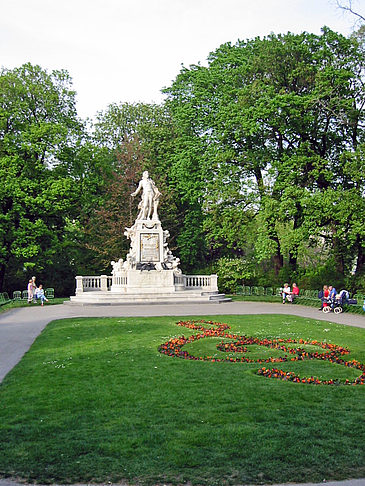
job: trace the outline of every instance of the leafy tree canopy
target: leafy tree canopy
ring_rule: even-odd
[[[22,270],[36,269],[40,271],[55,260],[64,236],[64,229],[67,218],[73,218],[77,210],[78,188],[65,169],[65,162],[75,150],[82,131],[82,126],[77,118],[75,104],[75,93],[71,88],[71,81],[66,71],[55,71],[48,73],[37,66],[26,64],[14,70],[2,69],[0,77],[0,176],[2,183],[0,189],[0,288],[10,263]]]
[[[360,154],[364,143],[364,54],[356,38],[347,38],[324,27],[321,36],[308,33],[277,35],[224,44],[209,56],[207,66],[195,65],[182,69],[171,87],[165,90],[168,95],[168,104],[179,132],[181,147],[172,170],[178,171],[186,195],[194,194],[205,206],[204,224],[213,247],[226,245],[248,255],[252,249],[252,237],[245,239],[246,232],[256,227],[255,261],[271,256],[278,272],[286,256],[295,270],[301,245],[316,237],[322,236],[337,258],[338,269],[343,272],[354,258],[360,258],[364,247],[363,235],[349,235],[361,220],[364,186],[358,179],[358,170],[364,172],[364,161]],[[358,202],[350,226],[346,220],[355,194]],[[348,246],[349,237],[354,243],[350,250]],[[237,232],[237,221],[241,224],[241,232]],[[343,164],[348,156],[353,163]],[[226,235],[222,234],[222,225],[226,230]]]

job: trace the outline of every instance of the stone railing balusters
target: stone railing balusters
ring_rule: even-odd
[[[127,275],[110,276],[104,275],[99,276],[76,276],[76,295],[79,295],[85,292],[98,291],[107,292],[111,290],[112,285],[120,287],[127,287]],[[217,284],[217,275],[194,275],[174,274],[174,284],[176,289],[198,290],[215,291],[218,289]]]

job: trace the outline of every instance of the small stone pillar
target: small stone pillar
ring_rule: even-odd
[[[107,276],[105,275],[101,275],[101,288],[100,286],[101,290],[102,291],[108,292],[106,291],[108,291],[107,280]]]
[[[83,277],[81,276],[76,276],[76,295],[79,295],[83,293]]]
[[[213,274],[210,276],[211,280],[210,290],[213,291],[218,291],[218,276],[217,274]]]

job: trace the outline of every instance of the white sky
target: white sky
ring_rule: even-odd
[[[175,79],[183,64],[187,66],[200,62],[204,63],[209,53],[217,49],[222,43],[267,35],[272,32],[279,33],[308,31],[319,34],[321,27],[325,25],[347,36],[351,32],[356,18],[335,7],[335,0],[0,0],[0,66],[11,69],[27,62],[38,64],[45,69],[66,69],[72,77],[77,95],[79,115],[84,118],[94,117],[97,111],[104,110],[111,102],[161,102],[164,96],[159,91]],[[364,0],[353,0],[353,5],[363,12]]]

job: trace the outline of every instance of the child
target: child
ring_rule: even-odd
[[[40,284],[38,288],[36,290],[36,298],[41,300],[41,306],[43,306],[44,305],[44,301],[48,302],[48,300],[45,296],[44,291],[42,284]]]

